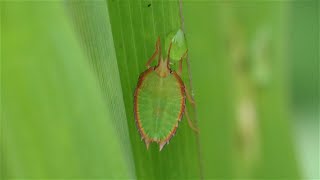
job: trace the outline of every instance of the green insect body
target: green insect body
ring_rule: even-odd
[[[134,112],[136,124],[142,138],[145,142],[147,148],[148,150],[150,142],[155,142],[159,144],[161,150],[170,140],[175,134],[179,124],[185,111],[186,93],[184,84],[178,73],[170,69],[169,60],[171,45],[168,51],[168,55],[164,60],[160,54],[160,41],[158,37],[156,48],[156,51],[150,59],[147,64],[148,69],[140,75],[134,95]],[[159,54],[158,65],[154,67],[148,66],[158,53]]]

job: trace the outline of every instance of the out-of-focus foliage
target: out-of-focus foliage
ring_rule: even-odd
[[[289,113],[286,106],[287,96],[286,75],[282,73],[287,70],[286,59],[285,42],[286,38],[284,22],[286,21],[285,4],[270,4],[234,2],[229,4],[217,3],[208,3],[204,5],[200,3],[184,3],[186,31],[194,83],[195,97],[198,103],[198,117],[200,121],[201,137],[201,143],[203,151],[204,176],[209,178],[230,177],[266,178],[277,177],[299,178],[299,173],[292,141],[289,123]],[[264,73],[260,75],[255,72]]]
[[[289,68],[289,78],[291,118],[294,123],[294,131],[293,138],[295,139],[296,145],[297,155],[304,178],[313,179],[320,178],[319,154],[320,150],[320,142],[319,138],[320,126],[320,108],[319,97],[320,91],[320,73],[319,67],[320,57],[319,53],[320,51],[320,41],[319,36],[320,28],[319,24],[320,12],[320,6],[319,1],[298,1],[288,4],[288,14],[287,31],[288,35],[287,42],[288,46],[287,65]]]
[[[104,35],[110,40],[104,45],[108,54],[108,61],[105,62],[113,72],[108,74],[109,78],[105,80],[108,86],[101,88],[100,78],[93,69],[84,50],[80,45],[63,3],[45,1],[47,2],[1,2],[1,145],[1,179],[12,178],[102,178],[134,178],[134,171],[131,167],[131,162],[126,156],[126,152],[123,148],[119,129],[114,125],[114,121],[118,120],[117,125],[125,118],[121,88],[116,63],[114,51],[110,26]],[[108,15],[103,20],[108,24]],[[122,134],[126,134],[126,126],[122,125],[125,130]],[[107,68],[103,72],[109,72]]]

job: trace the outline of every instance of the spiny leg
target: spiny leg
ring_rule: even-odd
[[[158,59],[160,62],[161,49],[160,38],[159,36],[156,43],[156,47],[155,47],[156,49],[154,53],[149,59],[146,64],[146,67],[149,68],[150,68],[150,64],[152,63],[158,53],[159,55],[159,59]]]
[[[179,61],[179,65],[177,73],[181,78],[182,72],[182,64],[184,57],[185,59],[188,53],[188,48],[186,51],[182,56]],[[185,90],[187,98],[192,105],[195,105],[195,103],[188,90],[187,89],[186,87]]]
[[[194,106],[195,104],[195,102],[191,96],[188,90],[187,89],[186,87],[185,90],[186,96],[189,102]]]
[[[185,108],[185,116],[187,119],[188,123],[190,127],[194,132],[198,134],[199,133],[199,129],[195,127],[190,118],[188,112],[187,108]]]
[[[180,77],[182,74],[182,63],[184,58],[186,58],[188,52],[188,48],[186,51],[181,57],[179,61],[179,65],[177,73]]]

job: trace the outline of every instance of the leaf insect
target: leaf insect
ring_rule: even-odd
[[[150,143],[155,142],[159,144],[159,150],[161,151],[165,145],[169,143],[170,139],[176,134],[179,123],[185,113],[189,125],[196,133],[199,130],[194,126],[189,117],[186,107],[186,98],[194,105],[194,102],[186,89],[181,77],[182,71],[182,60],[186,57],[188,50],[181,56],[179,63],[179,67],[177,71],[172,70],[170,66],[170,52],[172,45],[172,41],[169,46],[167,57],[163,59],[161,52],[160,37],[158,37],[155,48],[155,51],[146,64],[147,70],[141,73],[134,94],[134,116],[136,125],[141,136],[141,140],[145,140],[144,141],[148,150]],[[155,59],[158,54],[158,65],[150,67],[150,65]]]

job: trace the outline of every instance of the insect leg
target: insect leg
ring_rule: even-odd
[[[182,74],[182,62],[184,58],[186,58],[188,52],[188,48],[186,51],[182,56],[179,61],[179,67],[177,73],[180,77]]]
[[[187,119],[188,123],[190,127],[194,132],[198,134],[199,133],[199,129],[195,127],[190,118],[188,112],[186,108],[185,109],[185,116]]]
[[[149,59],[146,64],[146,67],[149,68],[150,68],[150,65],[155,58],[158,53],[159,55],[159,61],[160,59],[161,52],[160,47],[161,49],[160,45],[161,47],[160,42],[160,37],[158,37],[156,44],[156,48],[155,46],[156,49],[154,53]]]
[[[192,105],[195,105],[195,102],[191,96],[188,90],[187,89],[186,87],[185,90],[186,96],[189,101]]]

